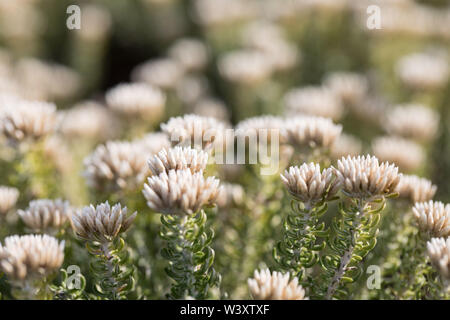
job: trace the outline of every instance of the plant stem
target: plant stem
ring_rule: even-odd
[[[351,233],[350,238],[350,244],[348,248],[344,253],[340,260],[340,263],[339,267],[336,271],[327,290],[326,296],[326,300],[330,300],[335,293],[340,283],[342,278],[347,270],[348,265],[351,260],[355,246],[356,241],[358,236],[358,229],[360,225],[361,221],[361,217],[362,217],[364,213],[364,209],[365,205],[362,199],[359,199],[358,210],[355,216],[354,224],[350,232]]]
[[[112,293],[112,299],[116,300],[120,299],[120,296],[118,292],[117,283],[116,279],[114,277],[114,266],[112,262],[113,257],[110,252],[109,245],[109,243],[103,243],[101,246],[101,250],[103,255],[102,258],[105,262],[105,266],[106,266],[108,272],[107,275],[107,280],[112,286],[111,295]]]

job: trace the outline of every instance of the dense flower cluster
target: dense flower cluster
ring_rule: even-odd
[[[34,101],[17,100],[16,102],[5,106],[0,112],[0,132],[9,139],[14,142],[20,142],[29,139],[34,140],[39,139],[45,136],[55,129],[56,119],[56,108],[54,104],[50,103]]]
[[[340,184],[335,177],[331,168],[328,168],[321,171],[320,165],[312,163],[307,164],[305,163],[299,167],[291,167],[285,171],[284,175],[281,175],[282,180],[291,195],[304,202],[310,204],[314,204],[326,198],[333,198],[339,190]]]
[[[94,188],[118,188],[122,189],[136,186],[143,182],[148,171],[145,153],[140,144],[127,142],[108,142],[104,145],[98,146],[93,153],[86,158],[84,162],[85,169],[83,175],[86,177],[88,185]]]
[[[91,205],[75,212],[71,218],[72,227],[76,235],[82,239],[89,241],[96,241],[102,243],[109,242],[115,239],[119,234],[128,230],[136,217],[137,211],[128,216],[127,213],[128,212],[127,207],[122,207],[121,204],[117,204],[111,207],[107,201],[95,207]]]
[[[388,195],[395,192],[395,190],[400,181],[401,175],[398,171],[398,167],[393,164],[386,162],[380,164],[378,159],[374,156],[367,155],[367,156],[349,157],[338,160],[337,166],[334,170],[336,175],[342,186],[344,192],[355,198],[361,198],[368,199],[379,196]]]
[[[286,124],[287,135],[289,143],[295,146],[307,146],[328,147],[332,146],[341,133],[342,129],[341,125],[334,124],[329,118],[316,117],[300,116],[288,120]]]
[[[396,190],[399,194],[400,197],[408,199],[413,203],[420,202],[425,202],[431,200],[434,196],[437,190],[436,185],[433,185],[432,182],[427,179],[423,178],[413,175],[402,175],[402,176]]]
[[[149,207],[156,212],[171,214],[192,214],[197,212],[204,206],[213,206],[219,193],[219,180],[213,177],[204,178],[202,171],[193,173],[188,169],[182,170],[171,170],[168,172],[163,172],[159,175],[149,177],[147,182],[144,186],[143,192]]]
[[[168,172],[171,170],[177,170],[190,169],[193,173],[203,171],[206,167],[208,160],[208,155],[205,151],[193,149],[189,147],[176,147],[169,149],[164,149],[150,159],[149,158],[148,164],[153,175],[158,175],[164,172]]]
[[[11,236],[6,238],[3,245],[0,244],[0,269],[14,280],[18,281],[35,277],[44,277],[58,270],[62,264],[64,257],[64,241],[58,243],[57,239],[47,235],[26,235],[24,236]]]
[[[450,9],[445,0],[189,0],[79,1],[78,6],[55,0],[0,0],[0,299],[120,300],[125,299],[248,299],[327,300],[450,299],[450,159],[449,111],[450,99]],[[379,266],[379,285],[377,290],[366,289],[366,266]],[[56,26],[67,12],[67,28]]]
[[[450,279],[450,238],[444,239],[446,238],[433,238],[427,242],[427,248],[429,257],[431,261],[439,271],[442,277],[444,277],[448,282]]]
[[[19,195],[19,191],[15,188],[8,187],[4,186],[0,186],[0,215],[4,215],[9,212],[8,211],[14,207],[18,199]]]
[[[190,114],[182,117],[171,118],[168,122],[161,125],[161,129],[169,138],[173,145],[179,144],[189,146],[205,149],[213,145],[217,138],[219,140],[224,131],[225,125],[216,119],[209,117],[202,117]]]
[[[68,201],[64,201],[60,199],[53,200],[45,199],[31,201],[26,210],[19,210],[18,213],[26,226],[35,232],[50,232],[53,230],[60,230],[70,218],[73,210]]]
[[[259,271],[257,269],[254,273],[254,278],[248,280],[248,286],[252,295],[255,300],[308,300],[305,296],[305,290],[298,283],[297,277],[290,281],[290,274],[282,274],[278,272],[271,272],[267,269]]]
[[[426,202],[420,202],[415,204],[413,208],[413,212],[420,229],[433,237],[445,237],[450,236],[450,205],[446,205],[441,202],[430,201]]]

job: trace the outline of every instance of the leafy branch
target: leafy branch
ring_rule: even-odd
[[[161,252],[162,256],[169,261],[169,266],[165,269],[168,276],[172,278],[175,282],[172,286],[169,297],[173,299],[184,299],[188,297],[192,297],[196,299],[207,299],[210,287],[219,285],[221,281],[221,277],[213,267],[215,254],[210,245],[214,236],[213,229],[206,229],[206,213],[202,210],[194,215],[187,215],[182,217],[170,215],[161,215],[162,228],[159,235],[166,241],[167,245]]]
[[[380,204],[377,208],[372,209],[370,204],[362,199],[352,199],[352,203],[349,208],[345,208],[344,204],[340,203],[339,208],[340,217],[333,219],[331,227],[333,233],[327,240],[327,245],[331,252],[321,258],[321,266],[325,272],[321,289],[323,297],[327,299],[346,297],[347,295],[345,284],[355,282],[363,272],[360,263],[363,259],[376,245],[376,238],[378,231],[378,226],[380,219],[380,212],[385,208],[385,199],[383,198],[376,201]]]

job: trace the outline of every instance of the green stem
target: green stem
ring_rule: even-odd
[[[364,209],[365,205],[362,199],[359,200],[358,210],[355,216],[354,225],[353,223],[352,228],[350,231],[350,244],[348,248],[344,253],[341,258],[339,267],[336,271],[327,290],[326,297],[327,300],[333,299],[332,298],[340,284],[342,278],[345,274],[347,270],[349,264],[353,255],[353,252],[355,248],[355,244],[357,240],[359,232],[359,228],[361,224],[361,218],[364,214]]]

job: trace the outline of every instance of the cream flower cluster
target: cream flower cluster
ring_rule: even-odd
[[[297,277],[290,281],[290,273],[284,274],[277,272],[273,272],[271,273],[269,269],[259,271],[255,269],[254,278],[248,279],[248,286],[252,297],[256,300],[309,300],[305,295],[305,290],[298,283]]]
[[[238,123],[236,127],[236,134],[238,137],[240,136],[260,138],[262,134],[267,134],[267,142],[270,142],[272,136],[270,131],[275,130],[278,134],[281,143],[286,141],[285,119],[277,116],[267,115],[262,115],[264,116],[259,116],[248,118]]]
[[[450,236],[450,204],[445,205],[444,203],[437,201],[429,201],[427,202],[420,202],[415,204],[413,208],[414,216],[421,231],[426,233],[432,237],[445,237]]]
[[[148,121],[152,121],[153,123],[157,123],[163,115],[166,97],[160,89],[146,84],[138,83],[131,84],[121,84],[109,90],[106,95],[106,101],[109,107],[120,114],[131,117],[141,117]]]
[[[342,129],[341,125],[334,124],[332,120],[328,118],[307,116],[300,116],[286,120],[286,126],[288,141],[290,144],[296,147],[306,146],[327,147],[331,147],[341,133]]]
[[[165,148],[170,148],[171,144],[166,134],[159,132],[152,132],[154,133],[149,133],[145,135],[141,138],[139,139],[134,141],[134,144],[139,145],[142,149],[142,151],[148,154],[152,154],[152,155],[157,153]]]
[[[13,142],[19,142],[30,139],[31,140],[37,140],[49,134],[55,129],[56,123],[56,108],[54,104],[45,102],[18,100],[17,102],[2,108],[0,111],[0,133]]]
[[[375,156],[382,161],[387,161],[395,163],[401,170],[408,172],[412,172],[420,168],[424,161],[425,155],[421,146],[413,141],[394,136],[384,136],[375,139],[372,144],[372,149]]]
[[[174,59],[168,58],[160,58],[156,59],[150,60],[138,66],[133,70],[132,74],[132,78],[134,81],[141,82],[163,89],[171,89],[175,87],[180,80],[184,73],[184,69],[182,65]]]
[[[190,169],[193,173],[201,171],[206,168],[208,161],[208,155],[205,151],[193,149],[189,147],[176,147],[168,149],[163,149],[147,161],[151,172],[154,175],[158,175],[164,172],[168,172],[171,170],[177,170]]]
[[[216,140],[219,140],[222,136],[225,129],[225,125],[216,119],[211,117],[203,117],[191,114],[188,114],[183,116],[170,118],[167,123],[161,124],[161,130],[166,134],[173,145],[181,144],[187,146],[192,146],[197,148],[206,149],[212,146]]]
[[[437,190],[437,186],[433,185],[432,182],[425,178],[423,178],[413,175],[402,175],[400,182],[397,187],[396,192],[398,192],[400,197],[408,199],[413,203],[420,202],[425,202],[431,200],[434,196]]]
[[[128,230],[136,217],[137,211],[128,216],[127,214],[128,210],[127,207],[122,207],[120,203],[111,207],[107,201],[95,207],[92,205],[85,207],[73,214],[71,219],[72,227],[76,235],[82,239],[89,241],[94,241],[102,243],[107,243],[113,241],[119,234]]]
[[[0,269],[12,280],[20,281],[21,280],[44,277],[58,270],[62,265],[64,257],[64,241],[60,242],[56,239],[48,235],[31,235],[19,236],[16,235],[5,238],[4,245],[0,245]]]
[[[25,225],[32,230],[36,232],[48,232],[57,231],[64,226],[67,221],[69,220],[73,210],[68,201],[64,201],[60,199],[53,200],[45,199],[31,201],[26,210],[19,210],[18,213]]]
[[[284,35],[282,29],[274,23],[263,20],[258,20],[249,24],[244,27],[241,43],[245,47],[251,49],[255,49],[264,54],[271,65],[274,71],[284,71],[290,69],[300,62],[302,56],[296,46],[289,42]]]
[[[271,74],[273,70],[272,65],[266,54],[257,50],[247,49],[242,49],[234,51],[225,54],[219,58],[218,67],[221,74],[228,81],[246,85],[253,85],[267,79]]]
[[[186,71],[196,71],[201,70],[205,67],[208,62],[209,57],[209,53],[207,48],[205,44],[201,41],[196,39],[190,38],[183,38],[176,41],[169,49],[168,55],[173,59],[179,62],[183,66]]]
[[[338,137],[334,143],[331,148],[331,154],[333,158],[338,159],[349,155],[352,156],[356,156],[360,154],[363,148],[361,140],[356,137],[355,136],[343,133]]]
[[[0,215],[4,215],[8,213],[15,205],[17,201],[19,196],[19,192],[18,189],[10,187],[4,186],[0,186]]]
[[[436,267],[440,274],[447,282],[450,281],[450,237],[445,238],[433,238],[427,242],[427,252],[432,264]]]
[[[360,156],[343,158],[337,162],[337,168],[334,169],[336,175],[342,186],[343,191],[350,196],[356,198],[360,198],[368,200],[382,196],[394,193],[401,177],[395,164],[391,164],[384,162],[380,164],[378,159],[374,156],[366,155],[368,156]]]
[[[221,187],[217,198],[216,203],[219,208],[229,208],[233,207],[238,206],[244,203],[245,192],[242,186],[238,184],[226,183],[221,183]]]
[[[406,85],[414,89],[425,90],[432,90],[441,88],[448,82],[450,71],[449,64],[444,57],[438,54],[424,53],[415,53],[401,58],[397,64],[396,70],[399,77]]]
[[[83,174],[86,179],[89,186],[93,188],[102,189],[115,189],[134,188],[143,182],[148,172],[148,168],[146,164],[146,152],[142,149],[142,145],[131,142],[110,141],[103,145],[98,146],[84,161],[84,170]]]
[[[78,104],[62,114],[61,115],[60,131],[67,137],[82,137],[103,140],[113,136],[113,129],[116,125],[116,122],[111,111],[95,101],[86,101]]]
[[[343,112],[343,108],[340,99],[332,91],[325,87],[317,87],[310,86],[292,90],[287,93],[284,98],[284,102],[286,109],[287,115],[294,115],[303,114],[329,118],[336,120],[340,119]]]
[[[307,204],[312,205],[325,199],[333,198],[339,190],[340,184],[334,175],[332,168],[328,168],[321,171],[320,165],[314,163],[304,164],[299,167],[291,167],[285,171],[284,175],[280,175],[282,180],[291,195],[296,198]]]
[[[355,105],[363,100],[367,93],[368,89],[368,83],[367,79],[363,76],[359,74],[348,72],[336,72],[328,75],[324,82],[325,87],[329,88],[336,96],[340,98],[343,103],[346,104]]]
[[[185,214],[195,214],[204,206],[210,206],[214,205],[218,196],[220,190],[219,185],[219,180],[214,177],[209,177],[205,178],[202,171],[193,173],[189,168],[182,170],[171,170],[168,172],[163,172],[157,176],[150,176],[144,187],[143,193],[147,201],[147,204],[153,211],[161,213],[182,215]]]
[[[439,124],[439,116],[437,112],[429,108],[419,104],[408,104],[406,105],[402,105],[396,106],[393,110],[389,111],[385,121],[383,123],[386,130],[392,134],[421,141],[431,141],[436,135]]]

